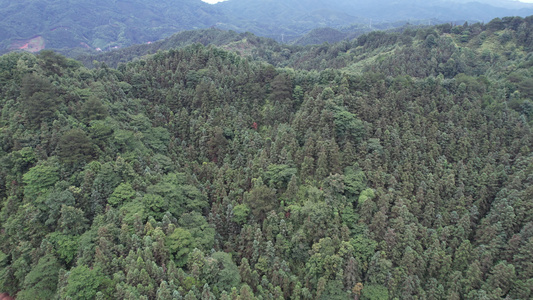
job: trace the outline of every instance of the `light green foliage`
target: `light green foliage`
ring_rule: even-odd
[[[336,250],[332,240],[328,237],[320,240],[319,242],[314,244],[312,248],[313,253],[310,258],[306,264],[306,270],[308,274],[316,285],[318,278],[323,277],[323,276],[328,277],[334,275],[336,271],[336,267],[339,267],[342,261],[341,257],[336,254]]]
[[[128,151],[133,151],[137,148],[142,148],[142,144],[140,143],[139,138],[140,136],[135,134],[134,131],[118,129],[120,130],[115,130],[113,133],[113,140],[116,145],[119,149],[120,150],[125,152]]]
[[[127,224],[133,224],[135,219],[135,215],[138,215],[143,222],[147,217],[147,213],[146,202],[145,204],[143,200],[146,198],[139,198],[129,202],[128,202],[124,204],[120,207],[120,211],[124,216],[123,221]]]
[[[359,220],[359,214],[356,213],[354,208],[351,206],[346,205],[342,210],[341,213],[342,220],[345,225],[352,229],[353,228],[357,225],[357,221]]]
[[[362,170],[351,167],[347,167],[344,171],[344,176],[343,178],[345,191],[348,197],[352,198],[357,196],[366,188],[367,180],[365,173]]]
[[[195,242],[192,235],[189,230],[179,227],[178,227],[169,235],[167,237],[165,243],[173,257],[175,262],[177,266],[182,267],[186,265],[188,261],[188,256],[194,247]]]
[[[368,138],[367,146],[370,152],[374,152],[378,154],[383,154],[383,147],[381,144],[379,139],[375,138],[370,138],[369,140]]]
[[[35,166],[31,168],[28,172],[23,175],[23,179],[25,186],[24,191],[25,197],[29,200],[34,200],[38,197],[44,195],[48,190],[51,187],[59,180],[59,169],[55,164],[51,163],[43,163]]]
[[[354,250],[353,254],[355,258],[359,260],[363,269],[366,270],[371,257],[374,255],[377,244],[375,240],[368,238],[361,234],[357,234],[350,240],[350,244],[353,246]]]
[[[372,200],[375,196],[374,190],[370,188],[366,188],[368,189],[363,190],[359,196],[358,201],[359,205],[362,205],[365,201],[370,200]]]
[[[179,216],[185,212],[198,211],[207,205],[205,197],[197,188],[185,183],[185,175],[181,173],[171,173],[164,176],[162,180],[157,184],[147,188],[148,193],[157,195],[150,202],[149,208],[157,214],[157,212],[169,212],[175,216]]]
[[[60,217],[58,221],[58,229],[62,231],[63,233],[68,234],[79,235],[83,233],[87,229],[88,225],[88,220],[84,216],[84,214],[82,210],[78,208],[66,205],[61,205]]]
[[[131,117],[130,126],[136,131],[146,132],[150,129],[152,128],[150,119],[144,114],[138,113],[139,114],[131,115]]]
[[[389,294],[387,289],[385,286],[372,284],[369,284],[364,286],[362,290],[361,296],[361,300],[388,300],[389,298]]]
[[[58,232],[50,233],[46,238],[53,246],[59,258],[61,258],[67,265],[73,260],[77,253],[79,244],[79,237],[65,234]]]
[[[307,186],[303,186],[300,188],[298,196],[302,202],[306,201],[315,203],[322,202],[324,198],[324,191],[314,186],[309,185]]]
[[[151,128],[144,133],[144,142],[151,148],[156,152],[165,153],[168,144],[170,139],[170,134],[168,130],[164,128],[160,127],[154,127],[156,128]]]
[[[233,221],[241,225],[243,225],[246,221],[250,213],[250,211],[249,207],[245,204],[237,204],[233,209],[233,216],[232,221]]]
[[[151,216],[158,218],[158,219],[161,218],[168,207],[167,201],[161,196],[157,194],[145,194],[142,199],[142,202]]]
[[[300,102],[303,100],[304,92],[301,86],[297,85],[294,88],[292,96],[295,101]]]
[[[84,265],[80,265],[67,272],[67,284],[59,297],[64,298],[69,298],[76,300],[94,299],[98,291],[102,288],[106,281],[105,277],[104,277],[100,268],[96,267],[91,269]]]
[[[108,199],[108,203],[114,206],[118,206],[133,199],[135,196],[135,192],[132,187],[129,183],[120,183]]]
[[[30,166],[35,163],[36,159],[34,150],[28,147],[26,147],[16,151],[12,152],[0,158],[0,166],[6,169],[10,168],[13,174],[21,174],[27,171]]]
[[[98,146],[103,147],[111,136],[113,136],[113,131],[114,131],[111,125],[106,122],[106,120],[95,120],[97,121],[92,121],[90,122],[90,126],[88,129],[90,136],[92,139]]]
[[[159,168],[160,168],[166,172],[174,170],[174,163],[170,157],[160,154],[155,154],[153,157],[153,158],[157,163]]]
[[[347,294],[342,291],[342,282],[339,281],[337,275],[343,267],[344,256],[345,257],[354,251],[350,244],[344,242],[339,245],[338,242],[327,237],[314,244],[310,253],[312,254],[306,264],[306,279],[316,286],[316,297],[320,299],[341,299],[346,298]]]
[[[363,121],[359,120],[356,115],[342,108],[338,108],[334,115],[335,117],[334,123],[337,136],[342,139],[346,138],[350,138],[357,142],[358,142],[365,137],[366,133]]]

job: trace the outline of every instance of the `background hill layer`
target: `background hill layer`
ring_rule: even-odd
[[[529,299],[533,297],[533,135],[531,128],[533,121],[533,17],[495,19],[489,23],[455,26],[448,24],[399,32],[371,32],[352,41],[306,47],[282,45],[267,39],[216,30],[188,32],[188,41],[205,35],[222,46],[197,44],[147,54],[113,68],[99,61],[90,70],[81,63],[46,50],[36,54],[20,52],[0,56],[0,290],[22,299]]]
[[[487,22],[496,17],[515,16],[525,16],[533,14],[532,5],[501,1],[493,1],[489,4],[476,2],[466,3],[451,1],[410,1],[404,2],[388,0],[372,1],[348,1],[344,0],[326,1],[309,0],[297,1],[270,0],[266,1],[232,0],[213,5],[207,4],[199,0],[163,0],[159,1],[147,0],[112,1],[64,0],[26,0],[16,1],[0,0],[0,47],[3,52],[19,49],[37,51],[43,49],[68,49],[77,48],[94,51],[101,50],[105,51],[137,44],[142,44],[162,39],[180,31],[213,27],[241,32],[249,31],[258,35],[285,42],[297,40],[314,29],[329,27],[346,32],[344,37],[355,37],[349,28],[357,27],[356,33],[397,26],[396,21],[430,24],[446,22]],[[311,37],[305,37],[296,43],[303,44],[314,42],[332,41],[332,37],[319,39]],[[44,42],[35,47],[24,47],[36,37]],[[342,36],[335,34],[337,40]]]

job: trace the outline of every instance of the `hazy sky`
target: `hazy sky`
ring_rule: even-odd
[[[227,0],[201,0],[207,3],[214,4],[218,2],[225,1]],[[533,0],[517,0],[521,2],[533,3]],[[473,2],[477,0],[472,0]]]

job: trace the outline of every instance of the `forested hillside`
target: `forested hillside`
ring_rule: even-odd
[[[260,35],[275,34],[301,34],[318,27],[332,27],[345,26],[354,23],[368,25],[373,19],[374,23],[414,20],[430,20],[434,19],[445,22],[470,21],[487,22],[496,17],[502,17],[511,15],[524,17],[531,14],[533,10],[531,4],[517,1],[497,0],[412,0],[408,1],[388,0],[376,0],[372,1],[360,0],[331,0],[327,1],[313,0],[273,0],[267,1],[245,0],[230,0],[216,4],[224,13],[240,18],[240,26]]]
[[[228,17],[210,5],[199,0],[162,0],[158,1],[140,0],[115,0],[111,1],[103,0],[20,0],[16,1],[0,0],[0,13],[3,17],[0,21],[0,41],[1,51],[18,49],[29,39],[40,35],[45,41],[47,49],[70,49],[74,48],[107,50],[154,41],[167,37],[178,31],[200,28],[209,28],[219,22],[227,22]]]
[[[158,52],[112,68],[102,62],[90,70],[79,62],[45,50],[38,54],[12,53],[0,56],[0,290],[22,299],[505,299],[531,299],[533,293],[533,165],[531,124],[533,119],[533,17],[496,19],[485,25],[442,26],[405,30],[400,33],[373,32],[351,41],[307,47],[286,46],[244,35],[223,46],[195,44]]]
[[[307,0],[229,0],[212,6],[200,0],[13,0],[0,0],[0,54],[17,50],[36,52],[45,49],[85,52],[107,51],[160,40],[180,31],[213,28],[243,32],[251,32],[257,35],[274,39],[285,43],[295,41],[302,45],[316,42],[335,42],[344,38],[337,33],[333,38],[322,33],[317,40],[315,31],[311,37],[306,35],[314,29],[327,27],[342,31],[348,38],[373,30],[399,26],[406,22],[426,25],[443,23],[487,22],[496,17],[513,16],[525,16],[533,14],[533,4],[510,0],[479,0],[475,2],[463,0],[412,0],[408,1],[386,0],[365,1],[361,0],[331,0],[327,1]]]

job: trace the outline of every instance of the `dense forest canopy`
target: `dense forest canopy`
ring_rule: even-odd
[[[148,54],[126,63],[113,55],[87,68],[80,62],[49,51],[9,53],[0,57],[0,290],[22,299],[530,299],[533,295],[533,166],[531,125],[533,118],[533,18],[508,17],[484,24],[445,25],[394,32],[374,32],[350,41],[304,47],[282,45],[250,35],[234,37],[232,33],[209,31],[216,40],[216,34],[232,36],[229,43],[210,45],[195,44]]]

